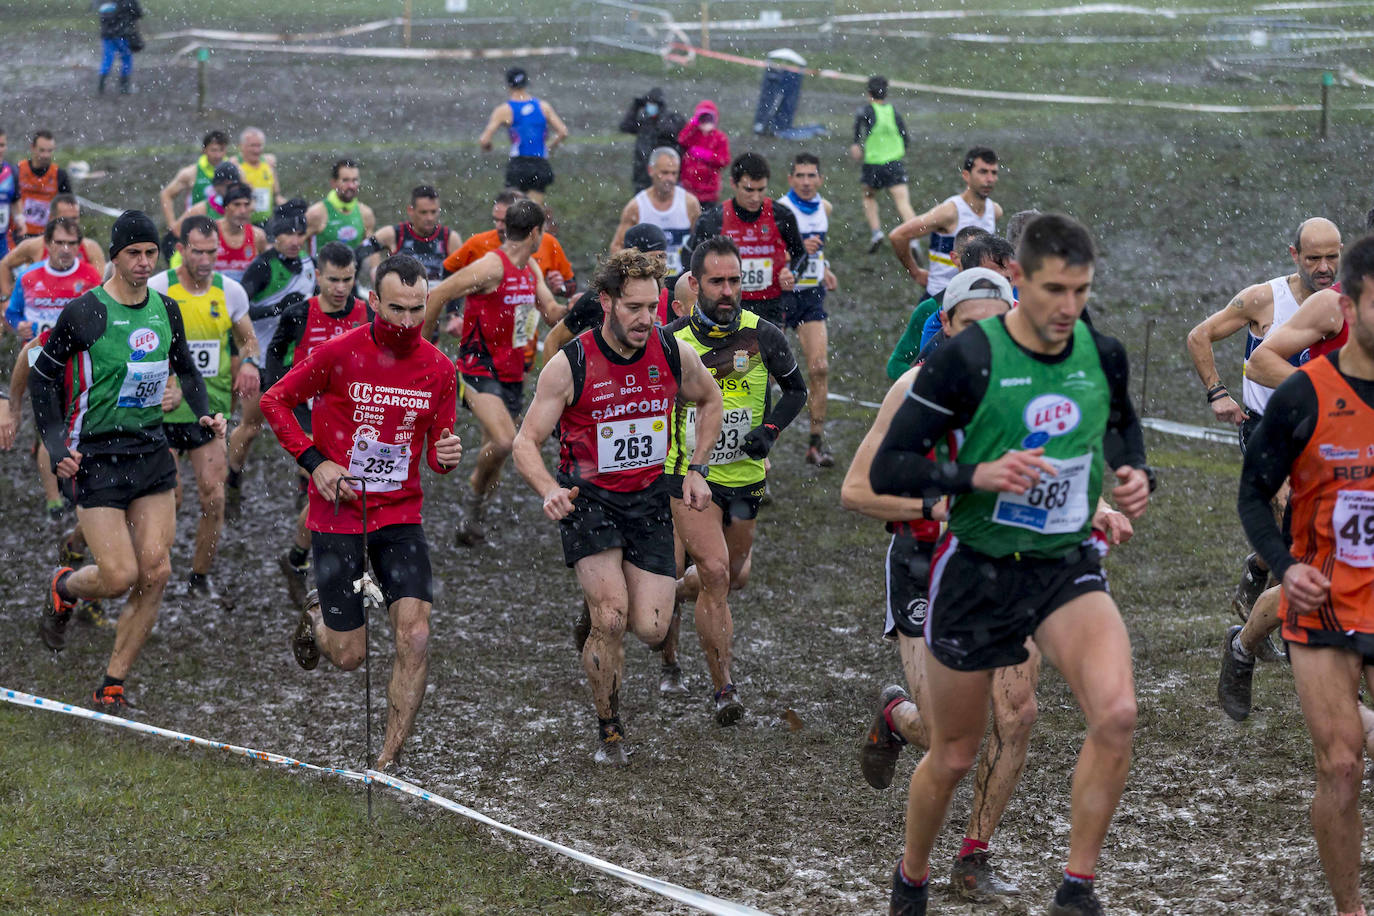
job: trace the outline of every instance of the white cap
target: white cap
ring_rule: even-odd
[[[976,299],[990,299],[1004,301],[1010,306],[1015,306],[1015,300],[1009,281],[999,273],[987,268],[977,267],[962,271],[952,278],[946,288],[941,303],[942,312],[947,313],[961,302]]]

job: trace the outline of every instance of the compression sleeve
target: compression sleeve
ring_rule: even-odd
[[[868,135],[875,125],[875,116],[872,104],[865,106],[859,110],[855,117],[853,135],[853,143],[862,146],[865,142]]]
[[[1296,561],[1291,555],[1271,509],[1271,501],[1289,474],[1292,465],[1314,435],[1319,402],[1309,376],[1301,371],[1284,380],[1273,393],[1258,426],[1249,439],[1240,478],[1237,500],[1238,513],[1247,538],[1279,580]]]
[[[293,344],[298,344],[303,334],[309,306],[308,301],[294,303],[282,313],[274,335],[266,350],[264,388],[269,387],[286,374],[287,370],[285,359]]]
[[[1108,381],[1110,393],[1109,413],[1103,445],[1104,457],[1108,466],[1114,469],[1124,466],[1143,468],[1147,461],[1142,429],[1129,393],[1129,367],[1125,349],[1117,339],[1091,331],[1098,350],[1100,363]]]
[[[720,204],[716,204],[703,211],[697,220],[687,244],[689,251],[694,250],[698,244],[721,233],[723,220],[723,211]]]
[[[453,470],[452,466],[443,465],[438,460],[436,444],[440,435],[445,429],[451,430],[456,426],[457,412],[457,370],[455,364],[450,372],[446,373],[444,385],[438,394],[434,416],[427,432],[427,462],[432,470],[440,474],[446,474]]]
[[[937,351],[916,378],[875,455],[870,472],[870,483],[876,494],[923,498],[971,492],[975,465],[933,460],[928,453],[951,430],[963,428],[972,418],[986,390],[991,368],[991,350],[983,329],[973,325]]]
[[[795,215],[789,207],[779,205],[773,208],[774,218],[781,236],[791,258],[790,267],[795,274],[799,275],[803,272],[810,257],[805,247],[798,226]]]
[[[68,194],[72,193],[72,188],[69,173],[64,168],[58,168],[57,173],[57,187],[58,193]]]
[[[208,392],[203,378],[196,365],[187,340],[182,316],[177,302],[163,295],[163,299],[171,330],[171,340],[169,346],[169,364],[181,383],[183,397],[197,418],[212,416],[208,399]],[[149,296],[162,295],[154,291],[149,291]]]
[[[89,349],[105,330],[107,315],[105,306],[93,295],[87,294],[68,304],[61,312],[45,344],[35,360],[30,373],[31,401],[34,409],[36,428],[48,451],[53,469],[70,454],[66,446],[66,430],[63,406],[63,379],[66,365],[70,359]]]
[[[807,399],[807,388],[805,376],[796,361],[783,332],[771,323],[760,322],[758,335],[761,359],[770,374],[781,388],[781,396],[762,419],[761,423],[771,425],[780,430],[787,427],[795,418],[804,406]]]
[[[601,324],[604,314],[599,298],[589,293],[580,297],[563,319],[566,330],[575,337],[588,330]]]
[[[271,277],[270,265],[266,258],[276,256],[269,252],[265,252],[254,259],[245,270],[239,282],[250,301],[258,296],[269,284]]]
[[[939,307],[934,298],[927,298],[918,304],[910,316],[904,331],[887,362],[886,370],[888,377],[894,381],[909,369],[920,352],[921,330],[927,317]]]

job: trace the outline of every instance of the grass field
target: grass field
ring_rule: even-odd
[[[432,480],[427,512],[437,585],[431,688],[407,764],[415,781],[492,814],[635,868],[777,912],[877,912],[899,843],[907,757],[892,791],[875,794],[858,779],[853,754],[878,688],[900,675],[894,652],[880,640],[883,531],[837,507],[840,473],[804,466],[796,429],[781,440],[751,586],[735,599],[737,674],[751,714],[744,727],[722,733],[705,716],[706,672],[689,626],[682,641],[695,698],[678,704],[656,696],[656,661],[638,646],[628,651],[626,701],[633,764],[626,774],[599,773],[589,762],[594,721],[567,633],[574,585],[536,503],[513,478],[503,483],[495,542],[472,552],[452,548],[458,485]],[[415,806],[383,799],[377,824],[367,828],[357,789],[14,710],[0,712],[0,848],[15,865],[0,881],[0,912],[679,912],[642,894]],[[1370,206],[1364,91],[1338,87],[1330,140],[1314,140],[1315,114],[1218,115],[894,94],[917,139],[907,163],[918,210],[958,191],[956,161],[975,142],[998,149],[1005,169],[995,197],[1008,209],[1063,209],[1090,225],[1102,249],[1093,312],[1130,350],[1137,392],[1148,370],[1147,415],[1206,424],[1209,412],[1181,344],[1186,330],[1244,286],[1291,270],[1285,245],[1301,218],[1328,215],[1354,239]],[[1214,707],[1217,654],[1243,546],[1234,511],[1236,449],[1148,435],[1162,486],[1134,541],[1109,558],[1109,573],[1132,634],[1141,711],[1134,770],[1100,870],[1111,913],[1329,913],[1306,813],[1312,755],[1284,667],[1264,666],[1256,675],[1256,715],[1236,727]],[[26,129],[47,122],[59,130],[60,159],[83,158],[110,177],[85,183],[80,193],[107,205],[155,206],[157,188],[189,160],[209,127],[264,126],[288,191],[319,197],[329,161],[346,152],[364,160],[365,198],[385,221],[399,218],[405,191],[424,180],[441,187],[447,220],[465,234],[485,229],[502,162],[474,145],[508,61],[440,65],[213,52],[208,114],[194,114],[195,70],[160,43],[138,59],[137,96],[94,98],[95,30],[71,3],[0,3],[0,20],[27,24],[0,34],[0,81],[12,158]],[[265,440],[249,465],[250,517],[227,535],[217,571],[224,607],[170,601],[131,681],[148,721],[329,765],[361,761],[360,677],[298,671],[284,648],[289,619],[274,567],[291,505],[288,461]],[[814,66],[964,87],[1245,104],[1310,103],[1319,71],[1264,69],[1257,81],[1220,76],[1208,66],[1209,43],[984,46],[939,39],[950,34],[1204,36],[1216,16],[1011,18],[988,15],[977,20],[872,23],[935,33],[915,40],[848,35],[796,44]],[[797,144],[747,138],[759,72],[704,60],[682,69],[645,56],[599,53],[524,62],[575,133],[554,159],[559,236],[583,276],[604,249],[628,192],[629,141],[612,131],[629,98],[662,84],[675,108],[715,97],[735,148],[765,152],[779,176]],[[888,386],[882,367],[915,299],[889,254],[867,256],[854,168],[844,157],[858,86],[810,79],[799,116],[832,128],[817,144],[836,211],[829,251],[842,285],[830,301],[832,391],[876,401]],[[53,544],[24,454],[0,454],[0,684],[74,701],[98,679],[111,637],[83,629],[56,661],[40,653],[33,624]],[[997,913],[1040,913],[1067,848],[1066,787],[1083,726],[1061,679],[1046,672],[1027,774],[994,843],[1001,863],[1029,892]],[[401,4],[348,0],[299,8],[253,0],[217,7],[159,2],[151,27],[315,28],[399,14]],[[566,28],[539,22],[567,9],[541,0],[518,7],[529,27],[417,28],[417,39],[438,46],[566,40]],[[829,433],[844,462],[872,417],[858,405],[833,403]],[[1332,6],[1267,14],[1368,31],[1374,6]],[[1374,72],[1370,51],[1357,48],[1316,56],[1323,66]],[[969,799],[960,794],[936,862],[953,854]],[[1238,385],[1241,343],[1217,348],[1224,380]],[[934,912],[975,912],[937,891]],[[507,15],[511,8],[473,0],[472,16]],[[849,0],[837,12],[879,10],[878,0]],[[416,0],[416,17],[441,16],[442,3]],[[399,44],[394,30],[357,43]],[[998,9],[1034,9],[1033,0],[1006,0]],[[789,709],[805,724],[795,733],[783,723]],[[1252,4],[1207,4],[1239,15]]]

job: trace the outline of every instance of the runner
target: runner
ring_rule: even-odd
[[[1015,251],[1007,240],[992,234],[981,232],[969,239],[958,261],[960,271],[979,267],[993,271],[1010,281],[1012,277],[1011,266],[1015,259]],[[938,309],[928,318],[921,332],[920,345],[917,362],[927,361],[935,349],[946,340]],[[1091,327],[1090,313],[1086,308],[1081,319]]]
[[[12,227],[17,225],[19,213],[16,206],[19,198],[18,175],[17,168],[5,159],[7,152],[7,136],[3,128],[0,128],[0,259],[9,254]]]
[[[794,158],[789,175],[789,192],[777,201],[792,211],[810,258],[804,272],[797,278],[795,288],[783,294],[783,305],[787,329],[795,329],[807,366],[809,401],[810,433],[805,459],[807,463],[824,468],[833,467],[834,459],[824,436],[828,397],[828,337],[825,306],[826,293],[837,288],[837,280],[824,253],[833,204],[820,196],[821,181],[819,158],[810,153],[800,153]]]
[[[211,130],[203,138],[201,155],[197,161],[180,169],[173,178],[159,193],[160,204],[165,223],[169,226],[176,222],[176,200],[185,194],[182,210],[187,209],[206,200],[210,193],[215,170],[224,159],[229,142],[227,134],[219,130]]]
[[[990,233],[996,233],[996,221],[1002,217],[1002,207],[989,198],[998,178],[999,167],[996,153],[987,147],[973,147],[965,155],[961,172],[965,188],[961,193],[950,197],[929,211],[902,223],[888,235],[898,259],[915,282],[925,288],[927,294],[938,299],[951,278],[958,272],[958,263],[951,258],[955,235],[966,226],[977,226]],[[917,263],[912,250],[919,237],[929,233],[930,269],[922,269]]]
[[[1339,914],[1364,913],[1360,884],[1363,831],[1359,802],[1364,769],[1365,732],[1358,700],[1361,675],[1374,682],[1374,238],[1366,237],[1354,244],[1342,263],[1340,306],[1350,331],[1349,340],[1334,352],[1310,360],[1275,389],[1246,451],[1237,504],[1246,535],[1282,584],[1281,614],[1294,680],[1315,751],[1316,785],[1310,814],[1322,865]],[[1271,502],[1286,478],[1292,482],[1292,551],[1273,516]]]
[[[169,224],[169,231],[179,239],[181,222],[191,216],[206,216],[215,220],[225,215],[224,196],[231,184],[242,184],[242,178],[238,166],[231,161],[222,161],[215,169],[212,176],[210,193],[202,200],[191,205],[175,220]]]
[[[357,269],[353,253],[344,243],[332,242],[321,247],[317,268],[320,294],[307,300],[297,300],[283,311],[266,354],[266,377],[269,385],[285,374],[289,367],[302,361],[319,345],[357,327],[370,323],[372,316],[366,300],[353,296]],[[308,524],[309,500],[297,517],[292,546],[277,562],[287,582],[288,593],[293,603],[302,610],[306,604],[311,540]],[[309,407],[301,406],[295,409],[296,419],[308,435],[313,431]]]
[[[698,355],[722,393],[723,417],[720,433],[708,450],[710,504],[703,509],[674,498],[671,503],[675,534],[693,565],[685,571],[678,585],[676,599],[696,601],[697,631],[713,682],[714,715],[718,725],[734,725],[746,713],[731,675],[733,621],[727,593],[743,588],[750,575],[755,531],[767,473],[766,459],[778,437],[806,404],[807,386],[782,330],[741,307],[741,261],[738,248],[727,236],[708,238],[694,249],[689,283],[698,296],[691,314],[668,325],[667,330]],[[681,391],[671,414],[672,437],[663,471],[671,493],[687,492],[685,478],[691,462],[696,462],[696,409]],[[770,376],[783,392],[776,404],[771,403]]]
[[[317,345],[262,397],[262,405],[282,445],[310,475],[309,518],[317,586],[295,628],[291,645],[299,665],[310,671],[323,655],[345,672],[356,669],[365,659],[365,589],[359,585],[368,559],[390,618],[397,646],[389,685],[386,735],[375,766],[380,771],[397,765],[425,693],[432,590],[430,558],[422,524],[421,452],[432,471],[444,475],[460,461],[463,447],[452,431],[456,418],[457,382],[453,365],[441,351],[420,337],[427,287],[422,264],[405,255],[390,257],[378,267],[376,288],[368,296],[377,317],[372,322]],[[293,409],[313,399],[313,433],[307,434],[293,416]]]
[[[241,132],[239,142],[239,155],[232,160],[239,166],[244,183],[251,187],[253,204],[251,218],[253,225],[261,227],[272,217],[275,207],[287,201],[282,194],[275,167],[275,157],[264,155],[265,135],[261,128],[247,127]]]
[[[28,238],[40,236],[50,217],[53,198],[59,193],[72,193],[72,188],[68,173],[54,162],[55,142],[53,133],[46,129],[39,129],[32,134],[28,158],[20,161],[17,171],[18,201],[18,217],[23,226],[16,226],[16,234]]]
[[[312,258],[302,252],[305,240],[306,222],[303,210],[290,202],[278,208],[269,228],[274,244],[254,260],[243,274],[242,285],[249,299],[249,313],[256,339],[260,342],[273,340],[280,315],[286,308],[311,296],[315,288],[315,266]],[[228,439],[225,518],[234,521],[240,516],[242,474],[249,450],[261,430],[264,419],[257,395],[240,397],[242,413],[240,422]]]
[[[767,161],[758,153],[746,152],[735,159],[729,168],[734,197],[704,211],[696,222],[688,247],[693,249],[703,241],[717,235],[724,235],[736,242],[743,260],[743,306],[779,328],[785,324],[781,295],[794,288],[797,276],[807,269],[808,253],[791,210],[785,207],[777,207],[767,195],[767,185],[770,172]]]
[[[0,262],[0,298],[7,300],[13,292],[17,275],[28,265],[48,259],[47,247],[41,235],[35,238],[25,239],[14,246]],[[53,198],[51,211],[53,219],[64,218],[79,222],[80,208],[75,196],[71,194],[60,194]],[[79,259],[92,265],[103,276],[106,260],[99,243],[94,238],[84,237],[78,252]]]
[[[695,196],[681,188],[678,183],[681,160],[676,150],[668,147],[654,149],[649,158],[648,176],[652,179],[649,187],[638,192],[622,209],[620,221],[610,245],[610,252],[615,253],[626,247],[625,235],[628,230],[641,223],[652,224],[661,229],[666,237],[666,262],[669,276],[675,277],[683,272],[682,250],[684,244],[701,213],[701,205]]]
[[[569,299],[568,312],[550,329],[543,342],[544,353],[554,354],[573,339],[584,332],[600,325],[605,318],[598,296],[588,292],[577,294]],[[621,250],[633,248],[662,262],[666,272],[668,242],[663,230],[654,224],[643,223],[632,227],[625,233]],[[654,317],[655,326],[661,326],[683,313],[675,313],[672,309],[672,295],[665,285],[668,280],[666,275],[660,282],[660,301]]]
[[[941,301],[932,295],[921,299],[909,317],[908,322],[886,365],[886,373],[890,379],[896,380],[917,362],[922,349],[921,342],[930,318],[940,314]],[[967,226],[956,233],[950,256],[955,263],[962,265],[964,252],[975,238],[988,235],[987,231],[977,226]]]
[[[238,282],[256,256],[266,250],[268,246],[265,232],[252,223],[253,212],[253,190],[245,183],[234,183],[227,186],[223,196],[224,215],[214,223],[217,237],[217,253],[213,269]]]
[[[528,77],[524,68],[512,67],[505,72],[508,100],[494,109],[479,139],[481,150],[490,151],[497,131],[506,127],[510,141],[510,158],[505,174],[504,185],[521,191],[538,204],[543,204],[547,187],[556,179],[546,156],[568,137],[568,129],[548,102],[540,100],[528,91]]]
[[[458,251],[464,241],[459,233],[441,224],[439,194],[433,186],[420,185],[412,189],[407,211],[408,222],[383,227],[367,240],[367,253],[362,258],[366,270],[374,269],[381,256],[380,251],[396,254],[404,253],[419,260],[425,268],[428,281],[434,283],[445,278],[444,260],[452,253]]]
[[[439,284],[429,293],[424,332],[428,339],[444,306],[455,298],[466,297],[458,364],[462,379],[462,401],[482,426],[482,445],[469,482],[472,489],[464,499],[464,519],[456,540],[461,546],[471,546],[485,538],[482,521],[489,499],[499,483],[500,470],[511,451],[516,430],[514,422],[522,409],[526,343],[536,336],[539,317],[552,326],[566,310],[554,300],[533,257],[543,235],[544,210],[530,199],[511,203],[505,215],[505,240],[501,246]]]
[[[159,254],[157,229],[150,218],[140,211],[125,211],[113,224],[109,254],[115,270],[101,287],[88,291],[65,308],[31,369],[36,424],[50,454],[53,470],[74,491],[78,518],[94,562],[78,570],[60,566],[52,576],[39,628],[45,645],[54,652],[63,649],[74,600],[115,598],[130,593],[118,621],[114,648],[102,683],[92,692],[91,703],[104,713],[123,714],[129,707],[123,686],[156,618],[170,570],[169,550],[175,534],[175,468],[162,427],[162,398],[169,370],[176,373],[199,424],[223,436],[223,415],[210,415],[205,385],[195,366],[176,303],[146,288]],[[79,388],[64,406],[63,379],[70,361],[80,365]]]
[[[854,161],[862,163],[861,179],[863,212],[871,233],[868,251],[871,255],[878,250],[885,237],[881,227],[877,191],[887,189],[903,222],[916,218],[909,197],[904,157],[910,139],[903,119],[886,99],[890,82],[885,76],[875,75],[868,80],[866,89],[867,105],[856,114],[850,156]]]
[[[180,245],[181,265],[152,277],[147,286],[178,303],[190,351],[203,378],[212,413],[228,416],[235,393],[242,399],[253,398],[260,392],[259,347],[248,312],[248,300],[241,284],[216,268],[220,242],[216,224],[205,217],[183,219]],[[203,599],[219,598],[209,580],[223,526],[225,500],[226,448],[224,439],[198,424],[189,404],[175,391],[173,404],[163,400],[163,429],[172,452],[190,457],[198,490],[200,513],[190,571],[184,591],[188,597]],[[231,373],[231,342],[242,362],[237,373]]]
[[[664,641],[672,618],[675,564],[668,486],[662,468],[673,438],[668,413],[677,394],[696,403],[696,449],[683,479],[681,501],[694,510],[705,511],[711,503],[706,461],[719,434],[722,409],[719,390],[693,349],[652,324],[659,297],[660,262],[629,248],[605,259],[593,283],[605,312],[603,326],[586,332],[552,357],[540,373],[535,398],[514,442],[516,468],[542,500],[546,517],[558,521],[566,565],[574,569],[591,613],[591,625],[580,649],[599,722],[599,744],[594,758],[598,764],[624,765],[628,762],[619,715],[626,629],[650,646]],[[539,449],[556,427],[561,445],[557,480],[546,468]]]
[[[340,241],[355,250],[375,231],[376,221],[373,209],[357,200],[360,187],[360,166],[353,159],[343,158],[336,161],[331,168],[331,189],[324,199],[311,205],[306,212],[306,231],[312,257],[321,246],[331,241]]]
[[[1091,537],[1091,503],[1101,491],[1104,460],[1115,469],[1114,499],[1124,515],[1139,518],[1148,504],[1151,474],[1144,464],[1143,435],[1128,395],[1125,349],[1079,321],[1093,280],[1095,254],[1087,230],[1066,217],[1048,214],[1031,223],[1023,236],[1015,275],[1021,303],[1004,317],[987,319],[940,349],[914,382],[874,457],[870,478],[875,494],[925,498],[953,494],[949,531],[935,552],[926,622],[930,749],[915,770],[908,802],[905,851],[894,872],[891,913],[925,914],[930,855],[956,785],[973,765],[985,728],[994,670],[1026,662],[1028,635],[1064,677],[1087,716],[1087,732],[1073,780],[1070,847],[1064,879],[1049,908],[1051,916],[1103,912],[1094,892],[1094,869],[1129,766],[1135,707],[1129,638],[1111,597]],[[929,460],[926,452],[949,433],[963,431],[957,461]]]

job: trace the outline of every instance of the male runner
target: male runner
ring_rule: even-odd
[[[930,748],[914,772],[908,801],[905,851],[893,875],[892,914],[925,914],[929,857],[956,785],[973,765],[985,728],[994,670],[1026,662],[1028,636],[1065,678],[1086,714],[1087,732],[1074,777],[1070,849],[1064,879],[1049,909],[1050,916],[1103,912],[1092,888],[1096,861],[1127,772],[1136,716],[1129,637],[1107,587],[1091,537],[1091,508],[1101,491],[1104,461],[1115,469],[1114,497],[1121,512],[1134,519],[1146,509],[1150,489],[1141,430],[1128,394],[1125,348],[1079,321],[1093,280],[1095,253],[1087,230],[1067,217],[1046,214],[1026,228],[1014,273],[1020,292],[1019,306],[1005,316],[987,319],[939,349],[915,381],[873,459],[870,481],[876,494],[926,498],[952,494],[949,531],[934,555],[926,629]],[[956,430],[963,433],[956,461],[931,460],[926,453]]]
[[[27,238],[40,236],[50,217],[53,198],[60,193],[71,193],[72,189],[68,173],[54,162],[55,142],[53,133],[46,129],[39,129],[32,134],[28,158],[20,162],[17,170],[18,200],[18,218],[15,235]]]
[[[610,246],[610,252],[615,253],[625,247],[625,233],[634,226],[644,223],[655,225],[662,230],[666,238],[666,258],[668,275],[674,277],[682,273],[684,268],[682,257],[683,246],[702,211],[701,204],[695,196],[678,185],[681,161],[679,153],[671,147],[661,147],[654,150],[649,158],[648,174],[651,180],[649,187],[638,192],[622,209],[620,220]]]
[[[182,195],[186,195],[182,206],[183,210],[203,201],[209,196],[215,170],[224,159],[229,142],[227,134],[219,130],[211,130],[203,138],[201,155],[197,161],[180,169],[173,178],[159,193],[160,204],[165,223],[170,227],[176,220],[176,200]]]
[[[248,267],[258,255],[266,250],[268,246],[265,232],[253,223],[253,191],[247,184],[239,182],[228,185],[223,196],[224,215],[215,222],[217,238],[217,253],[213,269],[238,282]]]
[[[42,235],[19,242],[0,261],[0,299],[8,300],[13,291],[17,276],[25,266],[47,259],[49,254]],[[81,260],[90,264],[103,276],[106,260],[99,243],[91,237],[84,237],[76,256]],[[52,202],[51,213],[53,219],[64,218],[79,222],[80,208],[74,195],[65,193],[55,196]]]
[[[886,365],[886,373],[890,379],[896,380],[916,363],[922,349],[921,342],[930,318],[940,314],[941,301],[933,296],[926,296],[920,300],[910,316],[907,324]],[[955,263],[962,265],[964,253],[971,242],[976,238],[990,234],[979,226],[969,226],[956,232],[950,256]]]
[[[1366,738],[1358,699],[1361,676],[1374,683],[1374,238],[1365,237],[1354,244],[1342,264],[1340,304],[1350,337],[1338,350],[1309,361],[1275,388],[1245,455],[1237,504],[1248,539],[1282,583],[1280,614],[1302,710],[1314,745],[1317,781],[1310,813],[1320,858],[1339,914],[1365,914],[1360,885],[1363,833],[1360,800]],[[1292,541],[1291,553],[1269,505],[1286,478],[1291,481]]]
[[[374,232],[376,224],[375,215],[371,207],[357,200],[360,187],[360,166],[353,159],[343,158],[336,161],[331,168],[331,189],[324,199],[311,205],[306,212],[306,232],[312,256],[326,243],[337,240],[356,250]]]
[[[293,633],[292,648],[299,665],[310,671],[323,655],[344,671],[354,670],[365,660],[365,600],[359,585],[367,559],[388,609],[396,641],[385,738],[375,766],[380,770],[397,765],[425,693],[432,594],[431,565],[422,523],[421,452],[432,471],[445,474],[462,458],[461,440],[451,433],[456,419],[457,380],[452,362],[420,335],[427,287],[422,264],[405,255],[390,257],[378,267],[376,287],[368,296],[377,317],[371,322],[318,345],[263,396],[261,405],[282,445],[311,476],[308,511],[317,586]],[[312,399],[313,431],[308,435],[296,420],[292,409]]]
[[[428,281],[434,283],[445,278],[444,262],[451,252],[457,252],[463,243],[461,234],[440,223],[440,205],[438,191],[430,185],[419,185],[412,189],[407,211],[408,221],[382,227],[367,241],[368,251],[377,253],[363,256],[365,269],[374,268],[383,251],[393,254],[406,254],[419,260],[425,268]]]
[[[506,71],[507,101],[494,109],[479,139],[481,150],[492,150],[495,135],[502,127],[506,128],[510,141],[509,162],[505,173],[504,186],[520,190],[536,203],[543,205],[546,188],[556,180],[546,156],[568,137],[568,129],[548,102],[540,100],[528,91],[528,77],[524,68],[512,67]]]
[[[731,675],[733,622],[727,596],[730,590],[744,588],[750,573],[756,521],[764,490],[767,468],[765,460],[782,429],[787,427],[806,403],[807,386],[782,330],[741,307],[741,262],[738,247],[727,237],[715,235],[694,248],[689,283],[698,296],[692,313],[669,324],[666,330],[697,354],[721,392],[724,413],[719,435],[708,451],[710,502],[704,509],[674,498],[671,503],[675,533],[694,566],[684,572],[676,598],[696,601],[697,631],[713,682],[714,716],[719,725],[734,725],[746,712]],[[663,471],[671,492],[684,492],[689,463],[697,462],[696,406],[681,392],[671,414],[672,437]],[[776,404],[771,403],[770,376],[783,391]]]
[[[554,354],[574,338],[586,331],[598,326],[604,321],[604,313],[598,297],[590,291],[570,297],[567,313],[550,329],[543,342],[544,353]],[[632,227],[624,234],[622,250],[633,248],[662,262],[666,272],[668,244],[666,234],[657,226],[646,222]],[[666,287],[669,278],[666,274],[660,282],[660,301],[654,317],[655,325],[663,325],[682,314],[672,311],[672,295]],[[681,282],[686,282],[687,274],[683,274]]]
[[[220,241],[215,223],[204,217],[192,217],[182,221],[182,232],[178,247],[181,265],[152,277],[147,286],[178,303],[188,345],[205,384],[212,412],[226,416],[231,412],[234,393],[248,399],[257,396],[261,382],[258,367],[260,346],[253,332],[247,295],[235,279],[216,269]],[[186,595],[203,599],[217,598],[209,580],[224,522],[226,462],[225,440],[198,424],[189,404],[179,396],[173,405],[164,401],[163,428],[170,450],[190,457],[198,490],[200,513]],[[231,372],[230,346],[232,342],[243,361],[236,375]]]
[[[871,233],[868,252],[872,254],[882,245],[883,237],[876,191],[886,189],[904,222],[913,219],[915,215],[910,203],[904,159],[909,137],[904,121],[886,99],[890,82],[885,76],[875,75],[869,79],[866,87],[867,105],[856,114],[850,156],[854,161],[862,163],[861,179],[863,212]]]
[[[179,309],[174,302],[146,287],[159,256],[158,235],[152,220],[140,211],[125,211],[113,224],[109,254],[115,270],[103,285],[84,294],[64,309],[33,366],[31,376],[36,425],[48,449],[55,474],[73,488],[78,518],[94,563],[77,570],[62,566],[53,573],[39,627],[45,645],[56,652],[65,647],[67,626],[76,599],[105,599],[130,594],[118,621],[114,648],[103,681],[91,697],[100,711],[121,715],[129,706],[122,687],[153,625],[170,572],[169,549],[175,533],[175,468],[162,427],[162,399],[169,371],[176,373],[199,424],[223,436],[223,415],[210,416],[205,386],[186,341]],[[71,360],[81,367],[69,404],[64,405],[63,377]]]
[[[319,295],[290,304],[282,313],[266,353],[266,374],[269,384],[283,376],[290,366],[303,360],[319,345],[357,327],[370,323],[372,316],[366,300],[353,296],[357,269],[353,251],[341,242],[331,242],[321,247],[317,264]],[[298,608],[305,608],[308,587],[309,555],[311,540],[308,524],[309,500],[297,518],[292,547],[277,561],[286,579],[289,597]],[[308,407],[298,407],[295,412],[297,420],[308,435],[312,431],[311,416]]]
[[[1015,251],[1008,241],[996,235],[981,232],[969,239],[958,261],[960,271],[978,267],[990,270],[1010,280],[1012,275],[1011,266],[1015,259]],[[935,313],[929,317],[921,331],[920,346],[917,362],[927,361],[933,350],[946,340],[938,307]],[[1091,325],[1090,314],[1086,309],[1081,320]]]
[[[697,403],[695,452],[682,480],[682,502],[700,512],[710,504],[707,458],[719,434],[722,409],[719,390],[693,349],[653,323],[663,268],[658,260],[630,248],[606,258],[593,281],[606,314],[602,326],[585,332],[551,358],[540,373],[536,394],[514,443],[516,468],[543,501],[545,515],[559,523],[566,565],[574,569],[590,610],[591,626],[581,650],[599,722],[599,744],[594,758],[599,764],[625,765],[628,761],[619,714],[626,629],[651,646],[663,642],[672,618],[675,565],[669,491],[662,467],[673,438],[668,415],[676,395]],[[561,447],[557,480],[548,472],[539,449],[557,426]]]
[[[471,491],[464,501],[464,519],[457,538],[460,545],[470,546],[484,539],[482,520],[490,497],[499,483],[500,470],[511,451],[516,430],[514,422],[522,407],[526,344],[535,337],[540,316],[551,327],[566,311],[552,296],[533,257],[543,237],[544,211],[534,200],[520,200],[510,205],[505,216],[505,240],[501,246],[439,284],[429,293],[424,332],[428,339],[444,306],[455,298],[466,297],[458,364],[462,379],[462,400],[482,426],[482,444],[470,481]]]
[[[316,271],[313,259],[302,252],[306,231],[306,217],[289,202],[278,209],[268,228],[274,244],[254,260],[245,271],[241,282],[250,302],[249,313],[256,339],[260,342],[273,340],[280,315],[291,304],[308,299],[314,293]],[[237,520],[241,511],[241,479],[248,452],[261,430],[264,419],[257,396],[241,396],[242,413],[240,422],[228,439],[226,489],[226,519]]]
[[[252,208],[251,221],[256,226],[264,225],[272,216],[275,207],[285,202],[276,172],[274,157],[264,156],[265,134],[260,128],[248,127],[241,132],[239,142],[239,155],[232,160],[239,166],[244,181],[252,190]]]
[[[781,294],[793,289],[798,275],[806,270],[809,257],[791,209],[776,206],[766,193],[770,171],[767,161],[758,153],[746,152],[735,159],[730,168],[733,197],[705,210],[697,220],[688,247],[693,249],[704,240],[721,234],[731,238],[739,248],[743,266],[743,307],[780,328],[785,324]]]
[[[242,183],[242,176],[237,165],[231,161],[222,161],[215,169],[212,175],[210,191],[203,200],[193,203],[176,219],[169,224],[168,229],[170,233],[179,239],[181,221],[191,216],[207,216],[215,220],[225,215],[224,197],[230,185]]]
[[[12,228],[16,223],[19,216],[16,205],[19,197],[17,168],[5,159],[7,152],[7,136],[4,129],[0,126],[0,259],[9,254]]]
[[[999,165],[996,153],[987,147],[973,147],[965,155],[961,172],[965,187],[961,193],[950,197],[925,213],[905,221],[889,233],[890,242],[898,259],[915,282],[924,287],[928,295],[938,299],[951,278],[958,272],[958,264],[951,256],[955,234],[967,226],[977,226],[990,233],[996,233],[996,221],[1002,217],[1002,207],[989,198],[998,180]],[[917,265],[912,249],[919,237],[929,233],[929,271]]]
[[[833,467],[834,458],[824,438],[828,396],[828,338],[825,305],[826,293],[837,288],[837,280],[824,253],[832,204],[818,193],[822,183],[819,160],[814,154],[802,152],[795,156],[789,175],[789,192],[777,201],[792,211],[809,258],[806,268],[797,278],[794,290],[782,294],[786,327],[796,331],[807,366],[809,400],[810,434],[805,459],[807,463],[825,468]]]

